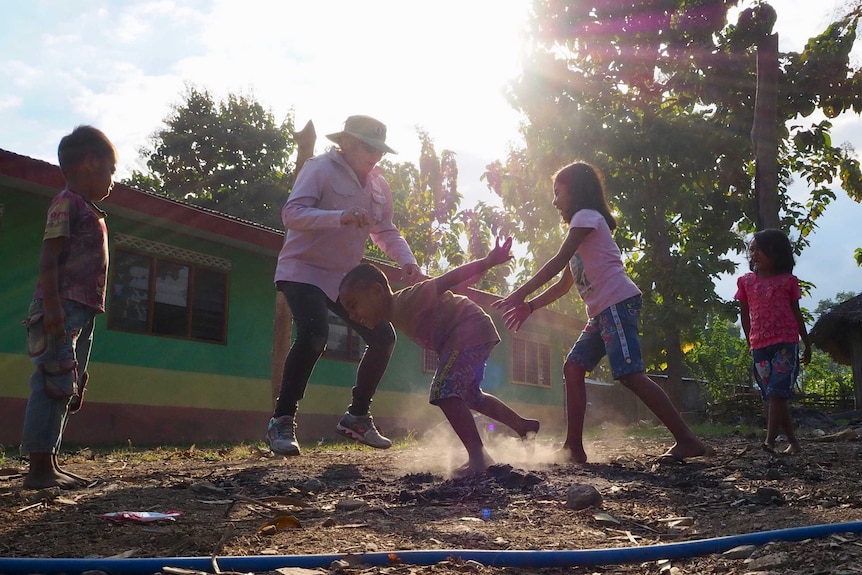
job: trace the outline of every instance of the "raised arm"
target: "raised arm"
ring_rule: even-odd
[[[535,310],[548,305],[566,294],[574,283],[574,279],[570,267],[566,265],[559,279],[551,285],[537,297],[529,301],[525,301],[516,306],[507,310],[503,314],[506,327],[517,332],[523,324],[532,314]]]
[[[439,295],[471,280],[473,284],[484,272],[493,267],[510,261],[513,257],[510,252],[513,238],[507,236],[501,245],[499,237],[495,243],[495,247],[483,258],[459,266],[447,272],[434,280]]]

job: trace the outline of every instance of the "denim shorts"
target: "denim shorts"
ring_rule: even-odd
[[[92,341],[94,319],[96,311],[90,307],[71,300],[61,300],[65,316],[65,327],[63,336],[51,336],[45,333],[43,327],[43,303],[40,298],[31,303],[27,323],[27,346],[35,369],[29,380],[30,392],[25,412],[21,449],[21,454],[58,452],[67,414],[67,406],[72,395],[77,392],[78,382],[87,369]]]
[[[611,306],[589,320],[567,357],[567,361],[575,363],[588,372],[592,371],[603,357],[607,354],[614,380],[624,376],[645,371],[638,334],[639,318],[642,305],[642,296],[638,295]]]
[[[799,343],[779,343],[752,351],[753,367],[755,378],[765,398],[775,397],[782,399],[791,399],[793,395],[793,389],[797,379],[799,365],[798,358]]]
[[[437,370],[431,384],[429,395],[429,403],[436,405],[440,400],[455,397],[462,399],[471,408],[477,405],[481,395],[480,384],[484,378],[486,362],[496,344],[490,343],[466,349],[454,350],[440,357]]]

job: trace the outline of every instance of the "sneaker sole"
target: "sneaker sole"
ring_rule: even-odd
[[[364,437],[353,430],[340,424],[339,423],[336,427],[336,432],[343,436],[357,441],[365,445],[378,449],[387,449],[391,447],[391,443],[387,445],[375,445],[366,441]]]
[[[283,456],[300,456],[300,448],[291,449],[290,451],[280,451],[273,448],[271,444],[267,441],[267,445],[271,451],[275,454]]]

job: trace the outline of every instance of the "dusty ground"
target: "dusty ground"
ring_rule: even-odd
[[[708,437],[719,453],[715,459],[657,466],[655,459],[669,444],[666,438],[642,439],[607,433],[589,443],[592,464],[581,466],[549,463],[555,444],[548,438],[526,448],[512,438],[491,437],[492,455],[513,467],[496,467],[487,476],[454,480],[446,478],[464,454],[438,437],[414,440],[384,451],[344,444],[313,446],[296,459],[275,458],[251,445],[219,451],[196,449],[119,450],[101,454],[85,449],[63,455],[63,463],[69,470],[94,479],[90,487],[61,493],[22,491],[20,474],[26,463],[8,455],[0,479],[0,573],[4,557],[44,557],[67,558],[217,556],[392,553],[392,565],[372,566],[352,556],[340,571],[349,574],[416,574],[461,573],[497,574],[620,573],[731,574],[755,573],[840,574],[862,573],[862,535],[841,533],[794,542],[766,543],[732,557],[716,554],[661,561],[652,559],[633,563],[520,568],[486,566],[456,557],[438,558],[430,565],[399,563],[398,551],[469,549],[502,550],[579,550],[647,546],[797,527],[862,520],[862,445],[853,425],[824,430],[828,437],[843,431],[834,441],[817,441],[814,429],[802,429],[803,454],[779,457],[759,450],[759,435]],[[147,523],[108,521],[102,514],[123,511],[167,512],[171,509],[183,512],[175,521]],[[594,487],[602,497],[601,506],[578,511],[567,506],[567,492],[576,483]],[[339,571],[327,565],[293,572],[310,573]]]

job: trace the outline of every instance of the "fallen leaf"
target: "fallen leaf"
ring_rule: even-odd
[[[292,515],[280,515],[260,525],[257,532],[261,534],[265,533],[270,534],[276,531],[288,528],[301,528],[302,526],[298,519]]]

